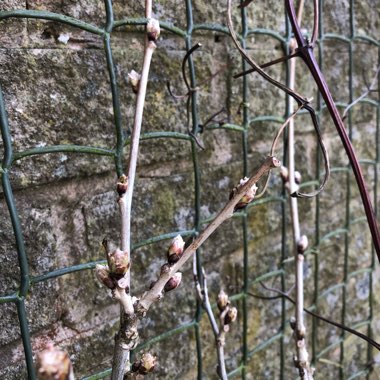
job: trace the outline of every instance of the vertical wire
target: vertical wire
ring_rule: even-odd
[[[16,303],[19,322],[21,334],[24,350],[27,367],[28,376],[28,380],[36,380],[36,376],[35,371],[33,360],[33,355],[30,338],[29,326],[26,314],[25,305],[25,298],[21,298]]]
[[[281,228],[281,267],[282,271],[281,276],[281,290],[286,293],[286,287],[285,266],[284,261],[287,255],[287,202],[281,202],[281,215],[282,219]],[[283,296],[281,299],[281,326],[282,334],[280,344],[280,380],[285,380],[285,359],[286,355],[285,350],[285,340],[286,318],[286,301]],[[292,36],[292,32],[289,19],[285,11],[285,37],[286,41],[283,45],[283,50],[285,55],[289,55],[289,46]],[[286,84],[289,88],[290,76],[290,62],[288,59],[285,63]],[[290,96],[286,93],[285,100],[286,118],[290,117]],[[283,156],[284,166],[287,166],[287,151],[286,136],[284,133]],[[286,190],[284,185],[282,188],[281,195],[284,200],[286,199]]]
[[[245,208],[242,220],[243,236],[243,296],[242,300],[243,322],[243,338],[242,361],[242,370],[241,375],[243,380],[245,380],[247,375],[246,371],[247,367],[249,349],[248,346],[248,312],[247,295],[249,283],[248,273],[249,269],[248,233],[247,212]],[[242,90],[243,94],[243,125],[244,131],[242,132],[243,164],[243,177],[248,176],[248,143],[249,121],[248,96],[248,76],[243,76],[243,86]],[[242,45],[243,49],[246,49],[246,40],[248,32],[246,8],[242,7],[241,10],[242,38]],[[247,62],[242,58],[242,68],[244,72],[247,68]]]
[[[122,119],[120,101],[119,88],[117,82],[117,76],[111,46],[111,34],[114,23],[112,0],[105,0],[106,18],[106,32],[104,35],[104,47],[110,84],[114,117],[114,124],[116,132],[116,146],[114,159],[116,172],[118,177],[123,174],[123,156],[124,140],[122,124]]]
[[[194,223],[195,236],[200,232],[200,191],[201,183],[199,162],[198,157],[197,146],[193,138],[191,141],[191,147],[194,175],[194,208],[195,212]],[[196,305],[195,319],[197,323],[194,326],[196,342],[197,356],[197,376],[198,380],[203,378],[202,344],[199,323],[202,316],[202,307],[201,303],[197,298]],[[186,50],[189,51],[192,46],[193,18],[193,13],[192,0],[186,0],[187,33],[185,38]],[[192,134],[196,135],[199,131],[199,120],[197,106],[197,91],[192,91],[190,95],[191,99]],[[189,56],[188,63],[191,89],[196,87],[196,78],[194,62],[192,55]],[[195,253],[197,257],[197,272],[201,282],[202,279],[202,262],[200,250],[198,249]]]
[[[186,0],[186,8],[187,28],[187,32],[185,40],[186,48],[187,52],[191,49],[192,45],[193,20],[192,0]],[[192,126],[192,134],[197,135],[199,131],[199,122],[197,106],[197,91],[192,91],[190,97],[191,95],[191,104]],[[190,83],[192,89],[196,88],[196,79],[194,62],[192,54],[188,60],[189,65]]]
[[[4,146],[4,155],[1,166],[2,170],[1,180],[5,199],[9,213],[15,238],[16,248],[20,270],[20,285],[18,293],[19,298],[16,302],[19,322],[25,357],[29,379],[34,380],[36,377],[33,362],[33,357],[30,338],[28,321],[26,315],[24,302],[29,290],[30,285],[29,270],[21,224],[18,213],[9,177],[9,171],[11,167],[13,155],[13,150],[10,130],[1,87],[0,85],[0,124],[1,134]]]
[[[342,289],[342,299],[341,322],[344,326],[346,321],[347,299],[348,273],[349,249],[349,242],[350,238],[349,234],[350,224],[350,209],[351,197],[350,174],[350,170],[347,170],[346,177],[346,186],[345,224],[344,228],[349,232],[344,235],[344,252],[343,281],[344,285]],[[348,104],[351,104],[353,100],[353,51],[352,46],[354,35],[354,29],[353,0],[350,0],[350,30],[349,53],[349,99]],[[340,359],[339,375],[341,380],[343,380],[345,375],[344,363],[345,359],[345,355],[344,340],[346,335],[344,330],[342,329],[340,334],[341,338],[340,347]],[[352,115],[351,110],[349,110],[348,119],[348,129],[349,139],[352,140]],[[346,168],[350,169],[350,164],[348,163]]]
[[[374,205],[375,213],[378,217],[378,190],[379,176],[378,171],[380,164],[380,101],[377,101],[376,116],[376,122],[375,157],[376,164],[374,166]],[[373,314],[374,302],[374,286],[373,275],[376,269],[376,265],[375,252],[374,246],[372,243],[371,252],[371,261],[369,277],[369,315],[368,317],[369,321],[367,333],[370,338],[374,337],[373,336],[372,324],[374,316]],[[372,364],[373,360],[373,347],[370,345],[368,345],[367,352],[367,362]],[[378,78],[378,98],[380,99],[380,78]],[[378,66],[380,66],[380,48],[378,45]],[[371,371],[367,375],[367,380],[369,380]]]
[[[320,198],[319,194],[316,198],[315,214],[315,246],[318,247],[314,255],[314,300],[315,310],[318,311],[319,289],[319,272],[320,262],[319,257],[321,237],[320,234]],[[323,25],[323,6],[324,4],[323,0],[319,0],[319,31],[318,52],[318,62],[321,70],[323,73],[323,66],[324,62],[323,57],[324,30]],[[314,317],[312,320],[312,365],[316,366],[317,362],[318,340],[318,326],[317,321]],[[323,119],[322,111],[323,99],[319,91],[317,93],[317,115],[319,124],[322,125],[322,117]],[[316,177],[320,179],[321,161],[321,154],[320,149],[316,149]]]

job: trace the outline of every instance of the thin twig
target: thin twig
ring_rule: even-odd
[[[318,38],[319,28],[319,0],[314,0],[314,11],[313,30],[311,40],[311,45],[314,46]],[[299,14],[298,13],[297,19],[301,20],[300,19]],[[302,21],[299,21],[299,25],[301,22]]]
[[[285,62],[290,59],[298,56],[299,55],[298,52],[297,52],[290,54],[271,61],[264,64],[260,65],[260,68],[264,68],[269,67],[278,63]],[[250,74],[257,71],[256,68],[252,68],[250,69],[234,75],[233,78],[236,79],[243,76]]]
[[[299,249],[299,245],[301,237],[301,231],[299,219],[298,200],[296,197],[290,197],[290,209],[292,218],[293,236],[295,264],[295,285],[296,289],[295,326],[294,331],[295,345],[297,356],[295,363],[299,370],[300,379],[313,379],[314,369],[310,367],[309,357],[306,344],[306,327],[304,321],[304,278],[303,274],[304,258],[303,254],[306,248]],[[288,136],[289,167],[288,174],[289,190],[291,194],[295,193],[298,189],[295,179],[295,156],[294,125],[295,121],[292,116],[289,121]],[[296,58],[290,61],[289,87],[295,89],[296,64]],[[304,0],[300,0],[297,17],[298,24],[301,24],[304,6]],[[294,101],[292,97],[289,100],[289,113],[294,111]],[[294,51],[297,42],[293,39],[290,43],[290,49]],[[299,108],[295,112],[299,112]]]
[[[155,42],[159,35],[159,26],[156,20],[151,19],[152,13],[152,0],[146,0],[145,5],[145,16],[149,20],[146,28],[145,47],[145,51],[141,76],[138,88],[135,110],[134,124],[132,132],[130,149],[128,167],[128,187],[126,193],[120,197],[119,202],[121,217],[121,249],[128,252],[129,263],[130,262],[131,244],[130,240],[131,230],[131,212],[134,187],[141,129],[148,79],[152,57],[156,47]],[[120,317],[121,315],[120,329],[115,342],[115,347],[112,368],[112,380],[121,380],[126,370],[126,363],[129,362],[129,347],[125,343],[126,338],[124,332],[130,322],[128,315],[125,311],[125,307],[121,306]],[[131,296],[128,293],[125,300],[130,311],[129,316],[133,316],[134,309]],[[130,269],[125,275],[128,292],[130,292]]]
[[[299,104],[307,104],[308,100],[304,97],[280,82],[279,82],[273,78],[264,71],[261,68],[247,53],[243,48],[239,42],[235,31],[233,26],[232,15],[232,0],[228,0],[227,20],[227,24],[230,32],[231,37],[235,45],[245,60],[265,79],[272,84],[285,92],[296,99]]]
[[[221,339],[220,330],[216,321],[211,305],[208,294],[207,278],[203,268],[202,269],[202,286],[199,281],[200,276],[198,275],[197,268],[197,258],[195,254],[193,257],[193,269],[194,279],[198,296],[207,315],[209,319],[212,330],[214,335],[217,354],[218,360],[218,374],[222,380],[227,380],[227,373],[225,365],[224,350],[224,343]]]
[[[309,100],[296,92],[282,83],[277,81],[268,74],[251,58],[238,41],[236,33],[233,26],[232,17],[232,0],[228,0],[227,21],[228,26],[232,40],[242,56],[258,73],[261,76],[270,83],[282,90],[296,100],[299,106],[303,106],[309,113],[318,139],[318,143],[321,149],[324,160],[325,168],[325,173],[324,178],[318,189],[310,193],[302,193],[298,191],[291,194],[295,197],[312,198],[319,194],[324,188],[330,176],[330,167],[328,154],[322,136],[319,126],[319,123],[314,110],[309,104]]]
[[[275,155],[275,151],[279,138],[281,135],[283,131],[290,121],[295,117],[298,112],[302,109],[303,105],[300,105],[298,109],[283,123],[277,132],[277,133],[272,143],[271,149],[270,152],[270,156],[274,156]],[[262,191],[254,197],[257,199],[261,198],[265,193],[268,187],[270,178],[271,172],[269,171],[264,185]]]
[[[179,271],[186,262],[195,252],[208,238],[223,222],[232,217],[235,207],[241,199],[261,177],[267,173],[271,168],[279,167],[280,163],[275,157],[267,157],[263,164],[259,167],[257,171],[244,185],[239,188],[233,197],[219,213],[215,218],[186,249],[180,259],[166,272],[162,273],[152,288],[142,295],[139,304],[141,311],[144,315],[148,311],[152,304],[162,298],[162,292],[165,285],[172,276]]]
[[[324,99],[332,119],[335,125],[343,146],[349,159],[359,190],[371,233],[378,260],[380,263],[380,233],[375,212],[366,185],[360,165],[354,149],[348,135],[336,106],[329,88],[315,58],[312,47],[304,38],[298,25],[295,13],[293,0],[285,0],[285,5],[295,38],[296,38],[299,52],[314,78],[320,92]]]
[[[376,73],[371,83],[367,88],[367,91],[366,91],[351,103],[346,107],[343,113],[342,118],[343,121],[347,118],[349,110],[363,99],[368,96],[368,94],[374,90],[377,83],[378,78],[380,71],[380,66],[379,66],[376,71]]]
[[[358,331],[347,326],[324,317],[316,313],[311,311],[306,308],[302,309],[308,314],[331,325],[344,330],[360,338],[367,342],[380,351],[380,343],[376,342],[371,338],[364,334]],[[262,282],[259,283],[265,290],[273,292],[278,294],[278,296],[268,297],[259,295],[249,292],[246,293],[251,297],[267,300],[273,300],[281,298],[285,298],[293,304],[297,304],[295,300],[289,296],[290,291],[284,292],[279,289],[273,288],[267,286]]]
[[[297,114],[303,107],[303,105],[300,105],[294,113],[292,108],[291,111],[292,113],[281,126],[278,130],[274,139],[271,146],[270,155],[274,155],[275,154],[275,150],[277,146],[279,139],[281,136],[284,130],[288,125],[290,126],[291,124],[294,125],[294,119]]]
[[[216,217],[204,230],[186,249],[175,263],[173,261],[162,266],[159,278],[151,287],[151,289],[146,292],[138,299],[133,298],[133,313],[129,314],[125,313],[122,314],[121,325],[117,338],[114,357],[112,380],[121,380],[124,374],[125,368],[126,353],[135,348],[139,340],[138,325],[141,319],[145,317],[147,312],[153,303],[161,299],[164,291],[168,291],[174,289],[180,284],[182,274],[179,271],[185,263],[218,227],[226,220],[232,217],[236,205],[245,197],[252,193],[252,189],[257,181],[271,169],[280,166],[280,162],[274,157],[267,157],[254,175],[246,181],[244,185],[240,185],[224,208],[219,213]],[[237,310],[235,308],[235,319]],[[118,373],[118,378],[115,373]]]

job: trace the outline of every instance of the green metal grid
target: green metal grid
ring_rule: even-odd
[[[113,30],[123,26],[140,26],[146,24],[147,18],[131,18],[114,21],[112,0],[105,0],[106,19],[104,28],[99,27],[68,16],[45,11],[19,10],[0,12],[0,21],[9,18],[22,18],[50,20],[69,25],[103,37],[113,104],[115,133],[117,141],[115,149],[107,149],[89,146],[69,145],[49,146],[16,152],[13,149],[4,100],[0,90],[0,120],[4,151],[2,163],[0,170],[3,190],[13,227],[20,270],[19,288],[14,294],[0,295],[0,303],[14,303],[17,309],[29,380],[36,378],[33,365],[33,355],[25,306],[25,301],[30,289],[34,284],[78,271],[93,269],[98,262],[91,262],[57,270],[34,277],[30,276],[28,263],[23,238],[23,234],[9,176],[9,172],[15,162],[29,156],[51,153],[73,152],[107,156],[114,160],[116,175],[123,174],[123,151],[125,146],[129,144],[129,137],[124,137],[123,130],[117,77],[110,43]],[[256,353],[266,349],[275,342],[280,344],[281,379],[289,378],[285,372],[285,341],[286,314],[285,299],[282,300],[282,314],[278,333],[255,347],[249,347],[247,336],[249,322],[248,315],[247,293],[252,286],[260,281],[274,277],[281,277],[282,290],[286,290],[285,283],[287,259],[286,196],[285,190],[279,197],[269,197],[259,200],[242,212],[236,213],[233,217],[241,219],[243,234],[244,259],[243,286],[241,292],[232,296],[233,300],[241,300],[243,313],[243,338],[240,365],[229,373],[230,378],[240,375],[242,379],[246,378],[247,364]],[[347,189],[346,220],[343,226],[322,236],[319,229],[321,215],[319,197],[316,202],[315,239],[317,244],[306,252],[313,257],[315,267],[314,286],[315,291],[313,309],[317,309],[319,300],[338,288],[343,289],[341,322],[345,324],[347,303],[347,282],[350,277],[366,272],[370,277],[370,293],[368,298],[369,318],[357,324],[356,328],[365,326],[369,337],[372,333],[371,324],[373,317],[373,273],[375,269],[374,251],[370,267],[349,273],[348,268],[349,237],[351,225],[362,220],[350,220],[350,171],[348,166],[332,170],[345,172]],[[282,254],[278,264],[278,269],[253,279],[249,277],[248,268],[249,255],[248,248],[248,229],[247,218],[250,210],[264,203],[280,203],[282,212]],[[188,141],[191,148],[194,173],[194,205],[195,215],[193,229],[164,234],[134,244],[133,249],[174,237],[178,233],[184,236],[196,235],[207,221],[200,219],[200,195],[201,189],[200,166],[196,142],[192,136],[182,133],[161,131],[142,134],[141,139],[177,139]],[[321,264],[318,253],[322,243],[332,236],[344,236],[344,248],[345,252],[343,281],[320,293],[319,287],[318,270]],[[378,48],[380,64],[380,42],[369,36],[357,34],[354,24],[355,20],[354,0],[350,0],[350,36],[345,36],[323,32],[323,0],[320,0],[319,41],[318,39],[319,63],[323,70],[323,45],[326,40],[335,40],[346,43],[349,48],[349,101],[353,101],[353,44],[360,40]],[[230,125],[212,126],[213,129],[224,129],[241,135],[242,141],[243,174],[248,175],[248,138],[254,123],[259,121],[281,123],[284,119],[269,115],[265,117],[253,117],[248,107],[248,78],[244,76],[241,91],[243,110],[243,125]],[[210,23],[196,24],[193,20],[193,0],[185,0],[187,27],[182,29],[160,19],[161,28],[182,38],[185,42],[187,51],[191,49],[193,35],[198,31],[205,31],[229,34],[228,29],[223,25]],[[192,321],[142,343],[137,351],[186,330],[194,329],[197,344],[198,380],[203,377],[202,352],[199,322],[203,314],[199,302]],[[245,48],[247,38],[252,35],[264,35],[275,40],[281,44],[284,54],[288,53],[288,45],[292,35],[289,23],[286,18],[286,30],[284,36],[271,29],[249,29],[247,23],[247,15],[244,8],[241,12],[241,43]],[[361,103],[367,103],[376,109],[377,120],[376,131],[376,160],[361,160],[361,164],[373,167],[375,175],[373,192],[376,213],[378,192],[378,170],[380,162],[380,105],[378,101],[364,99]],[[346,335],[342,330],[339,340],[318,352],[317,347],[318,325],[313,319],[311,352],[314,364],[323,354],[340,345],[340,364],[345,356],[344,343]],[[191,91],[191,110],[192,132],[196,136],[200,131],[200,119],[197,102],[197,91]],[[191,87],[196,89],[197,81],[196,68],[190,55],[188,67]],[[349,378],[369,377],[370,368],[363,368]],[[102,379],[110,374],[110,369],[106,369],[102,372],[84,379]],[[321,119],[324,106],[322,98],[318,96],[318,115]],[[353,125],[350,112],[348,120],[349,133],[351,138]],[[372,359],[372,348],[368,346],[367,355],[369,363]],[[289,104],[286,98],[286,112],[285,116],[289,115]],[[339,378],[344,379],[344,370],[341,366]],[[318,174],[320,158],[318,153],[316,158]],[[242,60],[242,69],[247,70],[247,63]],[[286,149],[283,158],[286,163]],[[347,105],[339,104],[342,108]],[[313,181],[306,184],[313,185]]]

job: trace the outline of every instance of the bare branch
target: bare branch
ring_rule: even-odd
[[[193,267],[194,278],[198,296],[206,313],[207,313],[214,336],[218,360],[218,365],[217,369],[218,374],[222,380],[227,380],[227,373],[225,365],[224,350],[224,340],[222,339],[221,332],[216,321],[214,314],[212,310],[211,305],[208,294],[207,277],[202,267],[202,286],[199,281],[199,276],[197,272],[197,258],[194,254]]]
[[[292,194],[294,197],[311,198],[319,194],[324,188],[330,176],[330,167],[328,155],[321,133],[315,111],[310,105],[308,99],[302,96],[290,88],[279,82],[266,73],[247,53],[243,48],[239,42],[235,31],[234,31],[232,19],[232,0],[228,0],[227,22],[231,37],[235,45],[243,57],[258,73],[261,76],[270,83],[282,90],[296,100],[299,106],[301,106],[308,111],[312,120],[317,136],[319,145],[321,149],[325,165],[325,175],[323,180],[319,187],[316,191],[309,193],[302,193],[297,191]]]
[[[233,26],[232,17],[232,0],[228,0],[227,22],[231,37],[235,45],[243,57],[262,77],[275,86],[279,88],[294,98],[300,104],[307,104],[308,100],[285,85],[278,81],[273,78],[264,71],[261,68],[247,53],[242,47],[237,38],[237,36]]]
[[[286,61],[298,56],[299,55],[298,52],[296,52],[286,56],[273,60],[264,64],[260,65],[260,68],[264,68],[269,67],[278,63],[286,62]],[[236,79],[238,78],[249,74],[257,71],[256,68],[252,68],[250,69],[235,75],[232,77]]]
[[[361,332],[351,328],[345,325],[324,317],[306,308],[302,309],[308,314],[315,318],[316,318],[336,327],[344,330],[360,338],[367,342],[380,351],[380,344]],[[250,296],[261,299],[270,300],[278,299],[283,297],[295,305],[296,301],[289,296],[289,291],[285,293],[279,289],[273,288],[267,286],[262,282],[259,283],[264,289],[278,294],[278,296],[270,297],[263,296],[248,292],[246,293]]]
[[[156,48],[156,42],[159,37],[160,29],[158,21],[151,18],[152,14],[152,0],[146,0],[145,5],[145,15],[148,20],[146,28],[145,51],[141,76],[139,82],[135,110],[134,124],[132,132],[130,149],[128,167],[128,185],[125,193],[120,194],[119,203],[121,218],[121,250],[128,252],[128,258],[130,263],[131,242],[130,244],[131,222],[131,212],[139,145],[143,114],[150,67],[153,54]],[[121,305],[120,317],[121,319],[119,332],[116,337],[114,355],[112,367],[112,380],[118,380],[122,379],[126,370],[126,364],[129,360],[129,350],[134,347],[138,339],[136,319],[134,315],[133,301],[130,295],[127,294],[130,290],[130,270],[124,276],[125,280],[124,289],[116,288],[113,292],[114,296],[118,298]],[[129,335],[128,337],[125,330],[129,330]],[[128,292],[124,292],[126,288]]]
[[[319,20],[319,0],[314,0],[314,13],[313,30],[311,40],[311,44],[313,47],[318,38],[319,28],[319,24],[318,26]],[[300,25],[301,22],[300,11],[300,9],[297,18]],[[302,15],[302,11],[301,9],[301,13]],[[302,7],[303,9],[303,4]]]
[[[179,271],[186,262],[204,242],[221,224],[232,216],[236,205],[238,204],[241,199],[261,177],[271,169],[280,166],[280,162],[274,157],[267,157],[263,164],[259,168],[255,174],[246,182],[244,186],[240,187],[233,197],[219,213],[215,218],[200,234],[189,246],[184,252],[181,258],[166,272],[162,273],[157,281],[151,289],[142,295],[138,305],[142,313],[145,313],[149,309],[151,305],[162,297],[162,293],[165,285],[172,276]]]
[[[347,118],[349,110],[363,99],[368,96],[369,93],[373,91],[376,87],[377,82],[380,71],[380,66],[379,66],[376,71],[376,73],[371,83],[367,88],[367,91],[366,91],[351,103],[346,107],[343,113],[342,118],[343,121]]]
[[[375,212],[367,188],[359,162],[353,147],[338,111],[330,90],[321,71],[313,53],[312,46],[303,38],[295,13],[293,0],[285,0],[285,5],[288,15],[298,46],[299,51],[302,57],[309,69],[325,102],[340,138],[343,146],[349,159],[359,190],[371,233],[378,260],[380,263],[380,233]]]
[[[298,200],[296,197],[290,197],[290,208],[292,219],[294,249],[295,265],[294,269],[295,275],[296,299],[294,333],[296,356],[294,362],[299,371],[300,379],[313,379],[314,370],[310,365],[309,357],[306,344],[306,327],[304,321],[304,277],[303,273],[304,259],[304,253],[307,247],[307,240],[306,236],[301,236],[301,231],[299,219]],[[298,191],[298,185],[295,178],[295,143],[294,139],[295,125],[295,120],[292,116],[298,112],[300,108],[293,112],[295,106],[294,101],[291,97],[289,100],[289,110],[294,113],[289,117],[288,140],[289,163],[288,178],[288,188],[291,195]],[[289,87],[295,89],[296,59],[290,60]],[[298,8],[297,22],[301,24],[304,6],[304,0],[300,0]],[[296,41],[293,39],[290,43],[290,48],[295,50]],[[314,32],[316,27],[314,23]],[[318,19],[313,22],[318,22]],[[325,175],[325,181],[327,180]]]

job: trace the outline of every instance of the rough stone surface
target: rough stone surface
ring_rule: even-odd
[[[52,342],[69,352],[78,379],[111,367],[114,335],[117,331],[119,308],[89,269],[39,281],[39,277],[54,271],[105,259],[100,241],[105,237],[118,245],[120,222],[115,189],[116,175],[114,157],[66,152],[23,157],[12,165],[10,176],[24,237],[30,275],[34,279],[25,301],[34,355]],[[232,80],[232,76],[242,70],[241,59],[230,38],[220,31],[194,31],[190,44],[203,44],[193,55],[196,81],[196,108],[203,131],[198,137],[204,151],[190,141],[171,138],[150,139],[141,141],[133,209],[132,242],[140,247],[132,252],[132,293],[141,294],[157,277],[166,256],[169,240],[155,241],[141,247],[140,243],[166,233],[193,229],[197,215],[194,208],[196,180],[192,156],[196,156],[199,175],[199,215],[202,225],[226,203],[230,191],[246,173],[253,173],[267,154],[287,108],[284,94],[254,74],[247,76],[247,146],[244,152],[242,132],[215,128],[220,121],[242,126],[243,79]],[[84,145],[113,150],[117,144],[109,74],[102,36],[54,21],[18,18],[0,21],[0,79],[15,152],[64,144]],[[348,161],[328,112],[324,108],[318,115],[334,171],[324,192],[316,199],[299,199],[302,232],[308,235],[312,249],[304,259],[305,303],[323,316],[342,322],[342,308],[345,301],[344,323],[367,334],[370,326],[373,339],[380,341],[379,266],[374,263],[371,239],[356,185],[347,168]],[[271,271],[282,270],[264,280],[267,285],[286,291],[294,284],[292,231],[288,200],[282,198],[282,183],[277,172],[270,177],[268,198],[249,207],[246,217],[240,213],[223,225],[198,251],[208,278],[210,298],[213,305],[220,288],[232,295],[240,293],[246,277],[250,294],[272,296],[256,280]],[[140,327],[142,344],[171,330],[173,334],[143,348],[158,354],[158,370],[148,378],[197,379],[196,335],[200,337],[204,378],[217,379],[215,345],[206,314],[198,314],[191,263],[183,267],[183,284],[154,305]],[[297,378],[293,363],[294,341],[288,321],[294,310],[292,303],[247,296],[246,303],[239,297],[232,302],[238,309],[238,318],[228,334],[225,351],[228,372],[242,364],[244,335],[244,308],[247,312],[247,354],[246,379],[280,378],[282,344],[284,378]],[[378,45],[359,37],[352,42],[352,65],[349,44],[331,34],[351,38],[349,1],[323,1],[323,33],[330,33],[314,49],[340,111],[366,90],[365,82],[371,82],[378,66]],[[141,132],[174,132],[188,135],[187,98],[174,99],[166,86],[176,95],[187,95],[180,68],[186,52],[185,39],[164,29],[153,58]],[[367,346],[361,340],[346,333],[343,345],[338,344],[343,331],[307,317],[307,343],[311,353],[312,337],[317,354],[330,345],[337,343],[316,361],[316,379],[338,378],[341,358],[344,379],[368,367]],[[111,45],[120,98],[121,124],[126,141],[122,161],[127,164],[129,151],[128,137],[133,124],[135,98],[127,80],[130,70],[141,71],[144,41],[143,26],[122,26],[111,33]],[[248,27],[260,31],[247,36],[246,49],[260,65],[285,54],[284,36],[287,31],[283,2],[252,2],[246,10]],[[373,165],[378,153],[376,93],[369,94],[368,101],[356,104],[345,124],[362,163],[370,194],[380,210],[379,165]],[[0,306],[0,379],[15,380],[27,378],[16,305],[3,302]],[[204,23],[226,24],[225,2],[200,0],[184,1],[167,0],[154,3],[153,16],[186,32],[188,14],[192,13],[195,28]],[[72,17],[103,29],[106,22],[104,1],[5,0],[0,3],[0,12],[15,9],[53,12]],[[0,187],[0,297],[16,293],[20,284],[20,271],[12,225],[3,192]],[[308,192],[323,173],[323,165],[317,163],[319,149],[310,116],[300,113],[296,120],[296,169],[300,171]],[[354,34],[379,39],[378,0],[354,2]],[[144,17],[144,1],[114,0],[113,7],[115,20]],[[318,105],[321,101],[305,65],[297,62],[296,90]],[[285,81],[287,73],[285,64],[265,69],[278,80]],[[305,2],[304,32],[311,34],[312,2]],[[374,351],[372,380],[379,374],[380,357]],[[241,31],[239,9],[234,8],[233,18],[236,30]],[[282,160],[284,148],[281,138],[275,152]],[[191,323],[197,317],[199,322],[174,333],[172,329]],[[270,28],[276,35],[261,34],[262,28]],[[223,112],[205,126],[207,120],[223,108]],[[283,336],[266,343],[283,331]],[[0,141],[0,156],[5,149]]]

